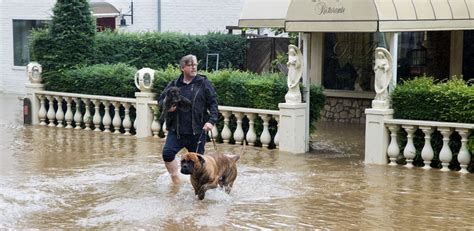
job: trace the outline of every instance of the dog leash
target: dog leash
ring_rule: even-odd
[[[197,144],[196,151],[195,151],[197,154],[199,147],[199,146],[201,142],[202,135],[205,133],[204,130],[204,128],[200,134]],[[212,140],[213,144],[215,150],[217,151],[217,147],[214,139],[213,136],[212,130],[210,130],[211,135],[210,138]]]

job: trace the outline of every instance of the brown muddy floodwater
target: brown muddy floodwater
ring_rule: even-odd
[[[196,199],[189,181],[172,188],[160,154],[163,141],[154,138],[138,139],[126,136],[39,126],[26,126],[22,124],[21,106],[17,96],[0,95],[0,228],[80,229],[84,228],[101,229],[109,228],[180,229],[328,229],[332,230],[349,229],[389,230],[422,229],[472,229],[474,210],[474,179],[472,174],[462,175],[458,173],[385,166],[364,166],[363,161],[364,126],[319,123],[314,146],[317,150],[309,154],[293,155],[272,150],[248,147],[239,164],[239,173],[230,196],[218,189],[209,191],[202,202]],[[239,147],[219,144],[218,149],[223,152],[238,152]],[[207,145],[208,150],[213,151],[212,145]]]

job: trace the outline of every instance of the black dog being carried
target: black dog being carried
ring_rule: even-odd
[[[176,110],[188,111],[192,104],[192,102],[188,99],[180,94],[180,90],[179,88],[174,86],[167,89],[165,95],[166,95],[163,101],[163,106],[161,114],[159,120],[162,124],[168,117],[168,113],[169,111],[172,107],[176,107]]]

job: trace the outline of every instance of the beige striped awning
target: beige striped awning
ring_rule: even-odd
[[[239,27],[247,27],[258,28],[262,27],[279,28],[285,28],[285,20],[289,5],[291,0],[246,0],[239,21]]]
[[[287,31],[302,32],[373,32],[377,31],[384,32],[413,31],[448,30],[463,30],[474,29],[474,0],[277,0],[247,0],[239,22],[239,26],[252,27],[263,27],[263,25],[270,25],[270,21],[275,22],[274,26],[265,27],[280,27],[284,26]],[[286,17],[282,16],[286,10]]]

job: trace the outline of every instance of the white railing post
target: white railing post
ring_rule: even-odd
[[[468,166],[471,160],[471,157],[468,149],[467,148],[467,143],[468,139],[467,138],[470,134],[470,133],[468,129],[464,129],[458,128],[456,130],[459,134],[461,137],[461,147],[458,155],[457,158],[461,168],[460,172],[463,173],[469,173],[467,170],[467,166]]]
[[[47,124],[45,123],[46,117],[46,116],[45,98],[47,98],[43,95],[41,95],[39,96],[40,100],[40,109],[38,113],[38,116],[40,121],[40,125],[44,126]],[[32,112],[33,113],[32,116],[34,116],[34,113]]]
[[[442,166],[441,171],[449,171],[449,167],[448,169],[449,164],[452,159],[452,152],[449,146],[449,138],[453,131],[453,128],[443,127],[438,128],[443,137],[443,145],[441,151],[440,149],[439,158],[440,162],[441,160]]]
[[[393,118],[393,109],[365,109],[366,117],[366,122],[365,145],[365,157],[364,162],[367,164],[387,164],[387,151],[389,139],[389,133],[385,125],[384,120]]]
[[[267,149],[271,141],[271,136],[268,128],[269,126],[269,121],[271,118],[269,115],[265,114],[259,114],[259,117],[262,119],[263,123],[263,130],[260,137],[260,140],[262,144],[262,147],[267,147]]]
[[[246,134],[246,138],[245,138],[249,145],[253,146],[255,144],[256,140],[256,135],[254,127],[255,114],[253,113],[247,113],[246,115],[249,121],[249,128]]]
[[[54,122],[55,118],[56,118],[56,114],[54,110],[54,97],[52,96],[47,96],[47,98],[49,102],[49,107],[47,112],[48,124],[49,127],[53,127],[56,126]]]
[[[114,129],[114,134],[120,134],[120,129],[122,122],[121,118],[120,117],[120,102],[115,102],[113,103],[114,109],[114,116],[112,120],[112,124]]]
[[[124,135],[131,135],[130,130],[131,126],[131,121],[129,113],[130,113],[130,105],[129,103],[125,103],[124,105],[123,103],[124,109],[124,114],[125,112],[124,120],[122,122],[122,126],[123,126],[125,131]]]
[[[423,160],[424,164],[423,169],[431,169],[431,165],[430,167],[431,162],[434,157],[434,152],[431,143],[431,134],[433,133],[434,129],[434,128],[426,126],[422,126],[419,128],[423,131],[424,135],[425,143],[423,148],[421,152],[421,156]]]
[[[235,115],[237,122],[236,122],[237,124],[236,129],[233,134],[234,138],[236,144],[242,144],[242,142],[244,138],[244,134],[242,126],[243,113],[239,112],[238,111]]]
[[[397,137],[398,137],[397,131],[398,132],[400,127],[397,125],[389,125],[388,127],[391,133],[390,136],[391,137],[389,147],[388,145],[387,153],[389,157],[390,161],[389,165],[395,166],[396,164],[397,166],[396,160],[397,160],[400,153],[400,149],[399,149]]]
[[[31,101],[31,107],[29,111],[31,114],[32,121],[31,121],[34,126],[40,123],[39,118],[39,113],[41,105],[38,96],[36,92],[43,90],[43,84],[41,84],[42,79],[41,76],[42,70],[41,65],[35,62],[30,62],[27,66],[27,76],[30,82],[25,84],[26,92],[26,97]]]
[[[406,163],[406,167],[411,168],[413,167],[413,161],[416,156],[416,149],[414,145],[413,136],[417,128],[416,126],[405,125],[401,127],[403,127],[407,133],[407,143],[404,149],[403,154],[406,159],[407,165]]]
[[[305,117],[306,103],[280,103],[279,106],[280,111],[279,134],[279,150],[294,153],[306,153],[305,132]]]
[[[230,129],[229,126],[229,119],[231,115],[231,112],[229,111],[224,111],[220,114],[222,114],[224,118],[224,124],[223,128],[221,132],[221,136],[223,140],[224,143],[229,143],[230,139],[232,134]]]
[[[151,109],[148,103],[149,101],[153,101],[155,94],[146,92],[135,92],[136,102],[136,116],[134,124],[136,131],[136,136],[140,138],[143,137],[148,137],[153,135],[152,133],[151,126],[154,117]]]

